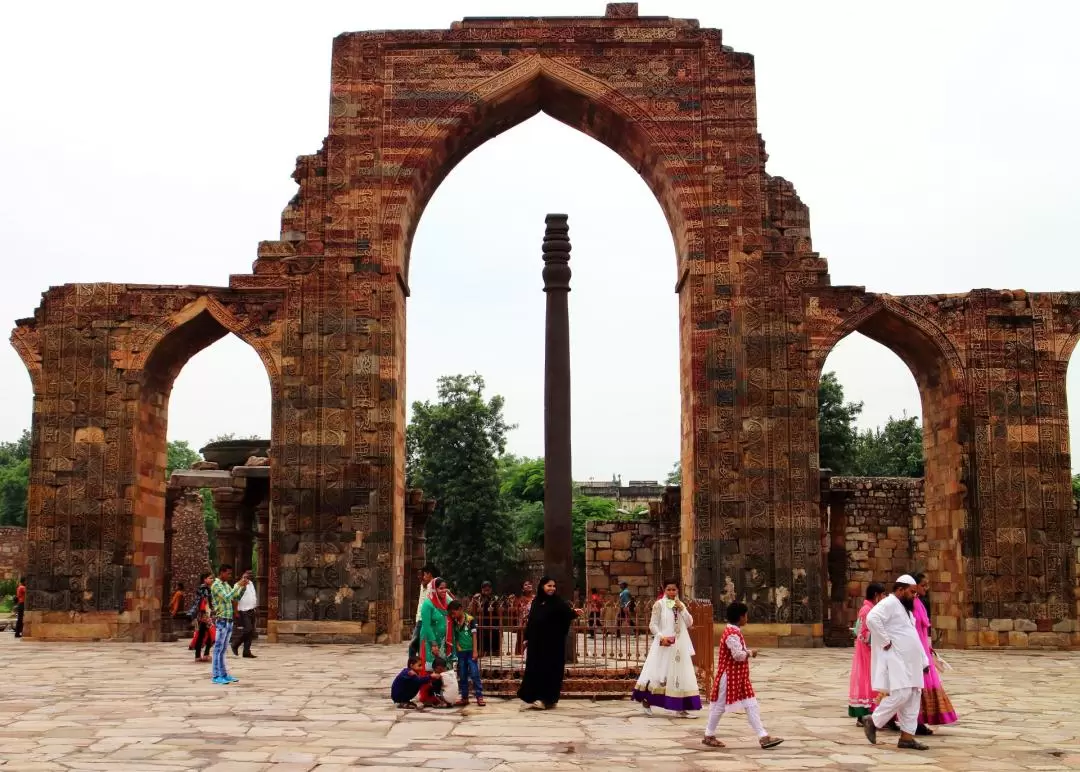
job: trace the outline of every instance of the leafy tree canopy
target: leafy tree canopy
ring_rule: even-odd
[[[503,418],[504,399],[497,395],[485,399],[483,377],[475,374],[446,376],[438,380],[437,402],[414,402],[412,420],[407,430],[407,477],[410,486],[420,487],[438,503],[428,528],[428,556],[460,591],[474,592],[484,580],[498,581],[500,575],[509,569],[515,557],[513,523],[502,496],[498,458],[504,453],[507,433],[513,428]]]
[[[858,436],[855,458],[856,474],[863,476],[884,477],[922,477],[924,473],[923,438],[921,423],[917,417],[904,417],[899,419],[890,417],[883,428],[865,431]]]
[[[203,460],[201,455],[195,450],[191,448],[189,442],[185,440],[168,441],[167,446],[166,480],[176,469],[190,469],[193,464]]]
[[[24,430],[17,441],[11,442],[0,442],[0,525],[26,526],[27,508],[30,469],[30,446],[31,436],[29,430]]]
[[[856,449],[858,436],[855,421],[862,411],[863,403],[845,402],[843,387],[834,372],[828,372],[823,375],[819,384],[818,398],[819,466],[824,469],[830,469],[835,475],[854,474]]]
[[[519,458],[508,454],[500,464],[500,493],[509,500],[515,502],[525,502],[534,503],[543,501],[545,479],[543,458]]]

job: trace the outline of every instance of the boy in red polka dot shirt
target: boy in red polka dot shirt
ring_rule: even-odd
[[[741,602],[729,604],[726,611],[727,625],[721,637],[717,670],[710,696],[711,704],[703,744],[710,747],[726,747],[715,736],[720,717],[726,712],[745,711],[750,724],[758,736],[761,747],[765,749],[774,748],[783,742],[783,738],[771,737],[761,723],[759,708],[750,680],[749,667],[750,659],[757,657],[757,651],[748,649],[740,628],[746,624],[748,619],[748,607]]]

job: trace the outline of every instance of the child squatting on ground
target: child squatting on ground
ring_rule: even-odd
[[[420,657],[416,655],[410,655],[407,666],[395,678],[391,687],[391,699],[399,709],[417,709],[418,705],[414,700],[423,685],[432,683],[434,693],[437,688],[440,692],[442,674],[445,670],[445,661],[437,659],[434,665],[434,673],[430,675],[421,674],[422,663]]]

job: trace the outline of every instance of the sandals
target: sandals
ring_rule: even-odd
[[[897,745],[897,749],[903,749],[923,751],[929,750],[928,746],[914,739],[908,741],[901,739]]]
[[[409,702],[395,704],[398,709],[411,710],[418,710],[421,708],[413,701],[407,701]]]
[[[779,738],[768,736],[764,736],[759,741],[760,747],[763,749],[771,749],[779,745],[784,742],[783,738]]]
[[[720,741],[715,737],[706,735],[702,740],[702,744],[709,747],[720,748],[726,747],[724,743]]]
[[[486,701],[482,698],[477,698],[476,700],[476,704],[478,707],[482,707],[486,706]]]

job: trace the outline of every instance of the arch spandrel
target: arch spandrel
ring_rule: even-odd
[[[884,346],[901,358],[908,366],[917,382],[930,375],[932,369],[942,366],[958,391],[964,392],[965,376],[965,354],[948,335],[945,328],[908,302],[905,297],[859,292],[856,300],[843,310],[832,307],[830,311],[821,311],[828,303],[821,303],[821,298],[811,297],[810,320],[817,318],[818,324],[810,323],[814,354],[813,365],[819,376],[827,357],[838,343],[853,332],[859,332]],[[890,324],[901,331],[898,335],[887,329]],[[910,331],[911,336],[904,333],[903,329]]]
[[[700,186],[676,182],[676,176],[688,177],[687,159],[694,155],[693,142],[682,141],[636,101],[607,82],[550,56],[537,53],[467,87],[437,114],[412,122],[422,131],[396,165],[396,174],[389,184],[397,203],[385,208],[380,234],[395,234],[392,262],[408,277],[408,252],[416,227],[428,200],[448,173],[476,147],[541,111],[603,143],[630,163],[654,192],[669,224],[680,261],[689,251],[687,231],[701,216]],[[608,116],[625,130],[618,132],[599,132],[588,121],[588,113]],[[411,121],[408,109],[385,119],[393,123]]]
[[[180,362],[169,362],[166,367],[177,372],[191,356],[230,332],[252,347],[260,357],[270,380],[272,394],[278,394],[280,387],[280,348],[277,344],[282,322],[276,318],[260,318],[250,315],[243,319],[231,312],[225,303],[230,301],[243,307],[248,300],[243,293],[233,293],[225,302],[211,294],[203,294],[179,310],[151,326],[134,333],[127,365],[131,371],[144,371],[167,337],[180,333],[186,326],[196,324],[200,318],[212,319],[214,324],[209,325],[190,342],[190,349]],[[249,299],[256,303],[267,301],[266,296],[253,296]],[[276,316],[280,306],[280,300],[271,300],[271,305],[277,307],[271,314]]]

